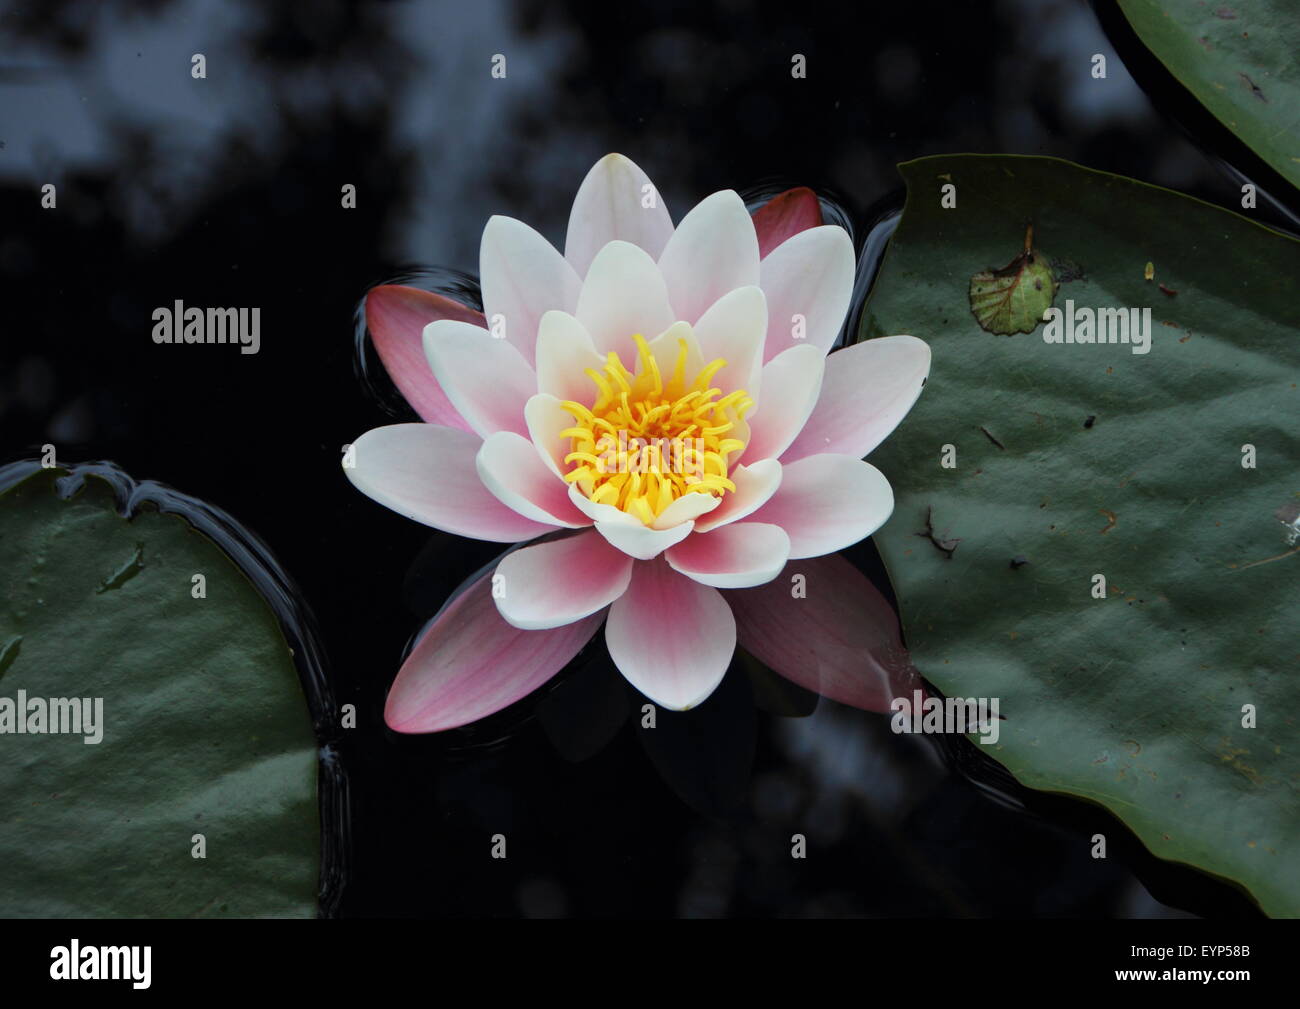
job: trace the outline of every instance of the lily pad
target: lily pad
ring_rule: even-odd
[[[1296,460],[1300,451],[1300,305],[1294,295],[1300,243],[1222,209],[1155,187],[1048,158],[958,155],[929,158],[901,165],[910,196],[861,321],[861,338],[907,331],[928,339],[934,355],[926,393],[872,459],[890,478],[896,497],[895,515],[875,537],[895,587],[909,651],[920,672],[951,697],[1000,697],[1002,721],[998,743],[984,748],[1027,786],[1086,797],[1112,810],[1155,853],[1241,883],[1271,915],[1300,914],[1300,750],[1296,746],[1300,690],[1295,602],[1300,560],[1276,512],[1300,499]],[[969,272],[1003,254],[1024,220],[1031,220],[1086,272],[1070,290],[1077,309],[1151,309],[1150,352],[1132,343],[1048,343],[1048,331],[990,342],[966,309]],[[940,210],[928,196],[932,179],[949,172],[963,195],[956,209]],[[1168,290],[1143,278],[1149,260]],[[1095,575],[1105,576],[1104,598],[1094,598]]]
[[[1295,58],[1300,49],[1300,22],[1294,0],[1250,0],[1246,2],[1206,2],[1202,0],[1119,0],[1120,8],[1144,44],[1211,113],[1292,184],[1300,187],[1300,63]]]
[[[291,653],[273,611],[246,576],[217,545],[179,516],[139,507],[130,519],[120,516],[112,486],[97,477],[60,482],[60,472],[37,470],[0,495],[0,639],[10,660],[0,675],[0,728],[23,707],[28,729],[38,699],[90,699],[76,708],[94,724],[71,722],[72,707],[62,706],[60,728],[81,731],[16,733],[13,721],[0,736],[0,912],[11,917],[85,917],[306,916],[316,914],[320,845],[315,734]]]

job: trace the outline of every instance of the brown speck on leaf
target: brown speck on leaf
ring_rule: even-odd
[[[1178,324],[1170,321],[1162,321],[1161,325],[1177,329],[1181,328]]]
[[[1168,296],[1173,297],[1179,294],[1177,290],[1168,287],[1162,283],[1158,285],[1161,291]]]
[[[1179,338],[1178,342],[1183,343],[1187,342],[1190,338],[1190,333]]]
[[[1108,518],[1108,524],[1099,531],[1102,535],[1106,533],[1116,526],[1117,522],[1117,517],[1115,513],[1106,509],[1099,509],[1099,513]]]

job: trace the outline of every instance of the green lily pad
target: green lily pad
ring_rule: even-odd
[[[1240,882],[1271,915],[1300,914],[1300,749],[1297,743],[1300,641],[1295,612],[1300,556],[1287,542],[1286,507],[1300,500],[1300,312],[1293,281],[1300,273],[1300,243],[1216,207],[1161,189],[1048,158],[958,155],[923,159],[900,166],[910,194],[861,322],[860,337],[909,332],[929,340],[934,361],[925,393],[897,431],[872,456],[896,491],[896,512],[875,538],[895,586],[909,650],[919,670],[948,696],[1001,698],[1001,738],[985,749],[1028,786],[1086,797],[1112,810],[1157,854]],[[1125,308],[1151,311],[1149,353],[1133,342],[1047,342],[1049,331],[990,341],[966,309],[970,271],[1004,254],[1027,220],[1084,271],[1061,311],[1097,313]],[[940,209],[928,195],[940,173],[951,176],[962,195],[957,209]],[[1094,575],[1105,575],[1104,598],[1094,598]],[[1245,705],[1253,706],[1257,727],[1243,727]],[[1143,277],[1149,260],[1164,287]]]
[[[1295,57],[1300,50],[1300,20],[1294,0],[1250,0],[1246,2],[1205,2],[1201,0],[1119,0],[1119,6],[1143,43],[1210,112],[1293,185],[1300,186],[1300,64]]]
[[[141,509],[129,520],[118,515],[111,486],[93,476],[68,500],[56,494],[58,471],[38,471],[0,496],[0,649],[6,658],[0,676],[0,912],[9,917],[79,917],[308,916],[316,913],[320,853],[316,742],[294,662],[274,614],[254,586],[217,545],[176,515]],[[46,731],[17,733],[18,723],[31,730],[43,705]],[[204,598],[196,598],[195,574],[205,577]],[[90,699],[73,708],[49,699]],[[60,728],[80,731],[51,732],[57,706]],[[206,857],[193,857],[201,833]]]

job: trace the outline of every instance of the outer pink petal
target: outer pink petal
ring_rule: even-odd
[[[720,683],[734,654],[737,627],[727,603],[717,591],[674,572],[662,559],[636,564],[628,591],[610,607],[605,636],[611,657],[627,680],[650,700],[671,710],[686,710],[704,701]]]
[[[365,299],[366,323],[376,350],[385,369],[399,391],[423,419],[429,423],[470,430],[469,425],[454,408],[432,373],[424,354],[422,339],[423,329],[432,322],[444,319],[484,326],[484,315],[446,297],[403,285],[383,285],[371,289]]]
[[[528,433],[523,411],[527,400],[538,391],[536,375],[519,350],[506,340],[492,337],[488,331],[457,322],[441,321],[429,325],[424,335],[424,347],[429,366],[452,402],[474,431],[484,438],[498,431],[512,431],[522,435]]]
[[[496,568],[499,586],[496,606],[511,626],[529,630],[553,628],[574,622],[602,610],[626,591],[632,574],[633,560],[610,545],[595,531],[587,531],[573,536],[552,540],[518,550],[507,555]]]
[[[752,218],[758,241],[760,257],[766,257],[773,249],[800,232],[824,224],[820,204],[814,192],[806,187],[796,187],[776,195],[756,211]]]
[[[782,455],[782,461],[792,461],[815,454],[838,453],[863,458],[888,436],[912,407],[928,377],[931,355],[927,343],[914,337],[903,335],[873,339],[836,351],[828,360],[818,403],[797,438]]]
[[[415,521],[455,534],[493,542],[520,543],[552,529],[530,520],[504,505],[486,489],[476,472],[475,458],[482,441],[473,433],[431,424],[413,423],[380,427],[367,432],[353,443],[354,466],[343,470],[354,485],[374,500]]]
[[[739,522],[724,526],[712,532],[693,535],[664,553],[665,558],[673,569],[702,584],[720,588],[741,588],[760,585],[774,578],[784,567],[788,559],[790,542],[787,534],[778,526],[753,522]]]
[[[674,229],[666,206],[647,176],[634,162],[620,154],[609,154],[596,163],[581,184],[571,210],[566,238],[565,257],[580,276],[585,276],[597,252],[610,241],[621,240],[636,244],[656,260]],[[652,197],[653,205],[646,207],[647,196]]]
[[[813,557],[843,549],[870,535],[887,520],[893,509],[892,489],[883,474],[868,463],[851,456],[826,454],[813,456],[783,465],[781,485],[769,502],[752,514],[752,521],[773,523],[785,529],[791,540],[790,558]]]
[[[870,711],[888,712],[892,698],[911,695],[921,682],[903,646],[896,615],[889,604],[864,575],[840,555],[791,561],[777,579],[756,588],[726,592],[737,622],[740,644],[760,661],[801,686],[835,700]],[[794,575],[803,575],[803,595],[792,593]]]
[[[529,694],[554,676],[579,652],[596,630],[604,613],[597,613],[567,625],[550,630],[524,631],[511,626],[500,616],[492,596],[490,575],[486,573],[443,609],[403,664],[386,700],[385,721],[392,730],[405,733],[428,733],[457,727],[490,715]]]

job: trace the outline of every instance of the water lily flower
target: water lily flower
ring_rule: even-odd
[[[621,673],[652,702],[679,711],[701,704],[719,684],[739,643],[786,677],[845,703],[887,711],[900,646],[891,608],[852,565],[832,554],[874,533],[892,512],[893,496],[885,475],[863,460],[897,425],[916,400],[929,372],[929,346],[912,336],[883,336],[830,353],[849,307],[856,272],[852,241],[841,227],[823,224],[818,199],[807,189],[789,190],[751,214],[733,190],[709,195],[674,226],[662,199],[639,166],[615,153],[593,166],[573,201],[563,255],[528,224],[494,215],[484,229],[479,260],[483,313],[436,294],[396,285],[377,286],[366,298],[367,323],[378,354],[398,388],[425,421],[374,428],[358,438],[344,472],[362,492],[406,517],[454,534],[500,543],[523,543],[445,606],[405,661],[388,696],[385,721],[398,732],[430,732],[463,725],[505,707],[539,687],[566,665],[604,624],[608,651]]]

